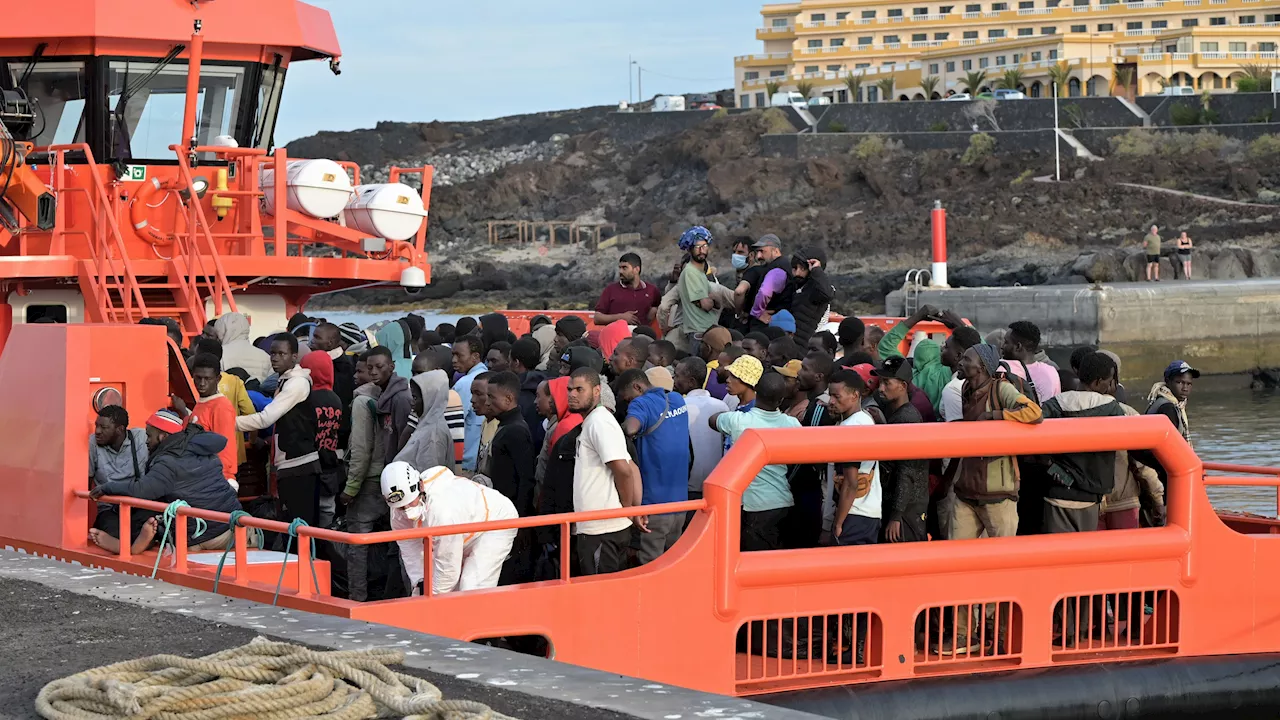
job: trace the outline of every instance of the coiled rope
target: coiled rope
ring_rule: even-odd
[[[178,513],[178,509],[182,507],[190,507],[187,502],[179,499],[170,503],[163,512],[164,529],[153,568],[151,579],[156,579],[160,562],[165,553],[165,547],[170,541],[170,532]],[[193,518],[195,523],[195,538],[203,535],[207,529],[207,523],[202,518]]]
[[[389,649],[324,652],[256,637],[250,644],[195,659],[172,655],[158,655],[95,668],[46,684],[36,698],[36,711],[47,720],[215,720],[250,717],[260,720],[288,720],[313,717],[334,720],[355,720],[367,718],[405,718],[409,720],[509,720],[480,702],[443,699],[440,689],[425,680],[390,670],[387,665],[402,663],[405,653]]]

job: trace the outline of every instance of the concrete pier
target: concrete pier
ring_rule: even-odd
[[[1157,283],[1130,283],[984,288],[923,289],[919,302],[956,311],[985,333],[1019,320],[1032,320],[1041,330],[1044,345],[1052,351],[1093,344],[1113,351],[1123,357],[1122,375],[1127,379],[1155,378],[1175,358],[1185,359],[1208,374],[1243,373],[1255,368],[1280,366],[1280,278],[1221,281],[1164,281]],[[895,291],[886,298],[886,310],[889,315],[905,315],[903,291]]]

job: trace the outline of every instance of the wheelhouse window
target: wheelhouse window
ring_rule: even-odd
[[[108,150],[112,159],[125,160],[139,159],[166,160],[175,157],[169,146],[181,143],[188,67],[185,62],[165,63],[130,59],[108,60],[106,69]],[[245,137],[238,126],[240,105],[246,101],[245,88],[246,66],[205,63],[201,65],[195,136],[199,145],[212,145],[218,136]]]
[[[35,118],[29,134],[18,139],[32,142],[38,146],[84,142],[86,135],[85,113],[87,80],[84,61],[25,59],[7,60],[1,86],[10,89],[23,89],[31,103]]]

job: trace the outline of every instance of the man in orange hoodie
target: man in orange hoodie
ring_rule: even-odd
[[[213,354],[201,354],[194,357],[191,373],[199,398],[187,418],[187,423],[195,423],[206,430],[223,436],[228,442],[218,454],[226,480],[235,490],[239,488],[236,478],[238,466],[236,441],[240,436],[236,430],[236,409],[228,398],[219,392],[219,382],[221,378],[220,361]],[[175,398],[175,406],[181,402]],[[185,408],[178,406],[181,413]]]

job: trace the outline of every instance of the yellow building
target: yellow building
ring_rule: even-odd
[[[791,90],[803,82],[834,102],[900,100],[939,98],[950,92],[980,91],[1001,86],[997,81],[1011,68],[1020,71],[1019,88],[1031,97],[1050,97],[1053,73],[1063,81],[1062,96],[1155,94],[1170,85],[1229,92],[1248,69],[1277,67],[1277,44],[1280,40],[1280,0],[1146,0],[1131,2],[1112,0],[921,0],[917,2],[885,2],[881,0],[803,0],[763,6],[763,26],[756,31],[764,52],[734,59],[738,107],[762,107],[769,104],[768,87]],[[986,73],[977,88],[968,88],[971,73]],[[886,93],[888,77],[894,78],[892,93]]]

